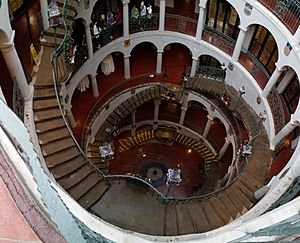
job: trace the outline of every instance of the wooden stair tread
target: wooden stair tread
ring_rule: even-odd
[[[101,198],[109,188],[111,186],[102,181],[100,181],[86,193],[78,200],[78,203],[86,209],[90,208],[93,205],[101,199]]]
[[[45,110],[35,111],[34,114],[34,118],[35,122],[42,121],[55,118],[61,117],[62,115],[58,107],[56,107],[54,108]]]
[[[78,150],[75,146],[72,147],[67,149],[48,156],[45,156],[45,160],[48,167],[51,168],[67,161],[78,156],[80,154]]]
[[[91,169],[89,165],[87,164],[85,164],[85,165],[81,167],[76,171],[71,174],[69,174],[66,176],[62,178],[58,179],[59,184],[66,190],[75,185],[85,178],[86,177],[91,173]]]
[[[70,137],[68,129],[66,127],[62,127],[62,128],[57,129],[47,132],[39,134],[38,137],[40,145],[43,145],[65,137]]]
[[[84,164],[87,162],[79,155],[77,155],[77,156],[71,159],[66,162],[54,167],[54,168],[51,169],[51,172],[56,179],[58,179],[76,170]]]
[[[58,128],[64,127],[66,126],[64,120],[60,117],[58,118],[57,118],[50,120],[38,122],[36,124],[36,131],[38,134],[41,133],[46,132],[57,129]]]
[[[193,224],[196,232],[206,232],[212,229],[203,210],[203,208],[197,203],[189,204],[189,207],[190,214],[193,222]]]
[[[213,229],[218,228],[224,225],[224,223],[211,204],[209,200],[206,200],[201,202],[201,205],[205,214],[210,225]]]
[[[247,209],[242,203],[235,193],[232,189],[231,187],[233,186],[230,186],[226,191],[226,193],[228,197],[232,204],[241,215],[245,213],[246,211],[247,213]]]
[[[165,207],[165,222],[164,231],[164,235],[170,236],[174,236],[178,234],[177,227],[176,209],[176,208],[175,204],[166,204]]]
[[[188,209],[187,205],[183,204],[178,204],[176,205],[177,219],[177,226],[178,232],[180,235],[194,233],[195,231],[193,223],[191,219],[190,213]]]
[[[36,100],[33,102],[33,108],[34,110],[47,109],[55,107],[58,107],[57,99],[55,98],[48,98],[50,99]]]
[[[68,193],[76,200],[80,198],[82,196],[89,190],[97,183],[101,180],[100,175],[99,175],[95,173],[91,173],[77,184],[69,189],[68,188]]]
[[[227,209],[223,204],[218,198],[219,197],[210,197],[209,200],[216,213],[218,214],[224,224],[226,224],[232,221],[233,221],[233,219],[230,214],[227,210]]]
[[[248,210],[252,207],[253,203],[251,202],[249,198],[247,198],[245,194],[242,191],[236,184],[235,182],[232,186],[232,189],[236,195],[242,203],[247,209]]]
[[[236,183],[237,186],[250,201],[255,202],[254,193],[254,191],[249,190],[249,188],[244,185],[239,179]]]
[[[55,90],[52,84],[52,87],[45,87],[41,89],[42,88],[36,88],[34,91],[34,100],[36,100],[44,98],[54,98],[56,97]]]
[[[241,216],[240,212],[237,210],[231,201],[228,197],[226,192],[224,192],[219,194],[218,193],[218,198],[222,203],[226,209],[233,219],[235,219],[239,217],[240,216]]]
[[[43,145],[41,147],[42,152],[44,156],[48,156],[48,155],[56,153],[60,151],[62,151],[73,146],[74,146],[74,142],[72,138],[70,137],[65,137],[65,138],[58,140],[54,142]]]
[[[246,170],[244,170],[244,171],[241,175],[241,177],[244,179],[242,180],[247,182],[246,186],[249,186],[250,189],[255,192],[255,191],[263,186],[263,184],[258,181],[253,177],[246,172]],[[255,190],[252,189],[256,188],[255,189]]]

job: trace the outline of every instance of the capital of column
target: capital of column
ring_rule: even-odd
[[[129,59],[131,56],[132,55],[124,55],[124,59]]]
[[[194,61],[198,61],[199,59],[196,57],[192,57],[193,62]]]
[[[199,0],[199,8],[204,10],[206,7],[207,0]]]
[[[214,119],[215,118],[209,115],[207,117],[209,121],[210,119],[211,123]]]
[[[130,0],[122,0],[124,6],[125,5],[130,3]]]
[[[240,25],[239,25],[238,27],[241,31],[245,32],[249,29],[244,27]]]
[[[160,105],[161,103],[161,99],[157,98],[158,99],[154,99],[154,104],[156,105]]]
[[[9,40],[7,41],[9,42],[0,43],[0,48],[2,52],[7,52],[11,50],[14,46],[14,42],[15,32],[13,29],[12,34]]]
[[[231,143],[228,137],[225,137],[225,142],[226,144],[230,144]]]
[[[165,51],[163,50],[157,50],[158,51],[156,52],[161,54]]]

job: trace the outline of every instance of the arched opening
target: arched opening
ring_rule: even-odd
[[[206,124],[207,122],[208,111],[207,111],[205,106],[203,106],[200,102],[196,101],[192,100],[194,101],[190,101],[188,105],[188,108],[185,115],[184,126],[185,126],[195,131],[199,134],[202,135]]]
[[[163,67],[162,71],[167,81],[170,82],[174,83],[181,84],[181,81],[184,74],[189,73],[190,73],[192,61],[192,55],[190,49],[182,44],[178,43],[170,43],[172,44],[168,44],[164,49],[163,56],[162,68]]]
[[[201,55],[198,60],[198,65],[196,73],[198,74],[202,74],[221,78],[225,78],[225,71],[221,68],[222,64],[215,58],[213,56],[207,55]]]
[[[151,73],[155,73],[156,69],[156,67],[157,49],[155,45],[149,42],[144,42],[135,46],[131,52],[130,62],[131,66],[131,75],[132,77],[144,74]]]
[[[211,124],[211,126],[208,134],[207,139],[211,144],[216,146],[217,148],[221,149],[225,141],[225,139],[226,135],[227,135],[225,126],[219,118],[214,118]]]

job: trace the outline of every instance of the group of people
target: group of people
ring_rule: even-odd
[[[147,7],[143,0],[141,3],[139,9],[138,9],[135,4],[131,10],[130,21],[130,25],[131,29],[136,28],[134,27],[139,26],[142,31],[145,27],[151,27],[152,25],[152,18],[153,14],[152,11],[152,7],[150,3],[148,3]]]
[[[99,18],[100,19],[92,18],[91,30],[93,39],[93,44],[95,48],[98,48],[104,45],[107,40],[112,39],[117,27],[121,24],[123,20],[123,16],[122,12],[118,8],[117,10],[114,14],[109,10],[108,9],[106,16],[103,12],[100,16]]]

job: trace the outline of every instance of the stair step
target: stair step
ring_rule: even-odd
[[[55,90],[52,84],[52,87],[46,87],[42,89],[35,89],[34,92],[34,100],[46,98],[48,99],[50,98],[54,98],[56,97]]]
[[[183,204],[178,204],[176,205],[177,219],[177,225],[178,233],[181,235],[186,234],[190,234],[195,232],[194,226],[191,218],[190,213],[187,207],[187,205]]]
[[[241,181],[245,182],[244,181],[248,183],[246,184],[245,184],[251,191],[255,192],[255,191],[263,186],[263,184],[259,182],[253,177],[244,171],[241,175],[241,177],[244,179]]]
[[[35,122],[42,121],[50,119],[57,118],[62,116],[60,110],[56,107],[52,109],[43,110],[39,111],[35,111],[34,114],[34,118]]]
[[[91,173],[77,184],[69,189],[68,192],[75,200],[77,200],[82,196],[89,190],[97,183],[101,180],[100,176],[99,175],[95,173]]]
[[[58,152],[52,155],[46,156],[45,159],[46,162],[48,167],[51,168],[58,165],[63,163],[78,156],[80,154],[78,150],[75,146],[72,147],[67,149],[63,151]]]
[[[91,143],[88,147],[88,152],[95,152],[99,153],[99,146],[95,145],[91,145]]]
[[[66,162],[56,166],[55,167],[51,169],[51,173],[53,174],[54,178],[58,179],[66,175],[71,173],[76,170],[80,167],[86,163],[86,161],[79,155],[77,155],[77,156],[71,159]]]
[[[100,181],[86,193],[81,197],[78,201],[79,204],[86,209],[88,209],[97,202],[99,201],[109,188],[111,186],[102,181]]]
[[[247,209],[242,203],[235,193],[232,188],[232,186],[230,186],[226,191],[226,193],[232,204],[241,215],[245,213],[246,211],[247,213]]]
[[[218,198],[219,197],[211,197],[209,200],[216,213],[217,213],[222,220],[224,224],[226,224],[232,221],[233,221],[233,219],[230,214],[227,210],[225,206],[223,204]]]
[[[41,134],[40,133],[38,137],[40,145],[44,145],[57,140],[65,137],[70,136],[68,129],[66,127],[62,127],[62,128],[57,129],[47,132]]]
[[[86,177],[91,173],[92,173],[91,170],[90,166],[87,164],[85,164],[85,165],[81,167],[76,171],[71,174],[68,174],[68,175],[64,177],[59,179],[58,181],[61,186],[66,190],[70,188],[78,183]]]
[[[34,111],[40,110],[43,109],[45,110],[46,109],[57,107],[58,107],[57,99],[55,98],[49,98],[51,99],[39,100],[35,100],[33,104],[33,107]]]
[[[231,200],[229,199],[227,194],[226,191],[217,195],[219,199],[226,208],[228,212],[231,216],[234,220],[235,219],[241,216],[240,212],[236,209]]]
[[[234,191],[236,195],[242,203],[247,209],[248,211],[252,206],[253,204],[246,196],[236,184],[235,182],[232,186],[232,190]]]
[[[190,213],[193,223],[194,227],[196,232],[206,232],[212,229],[203,210],[203,208],[197,203],[192,203],[194,204],[189,204],[189,209]]]
[[[216,212],[211,204],[209,200],[206,200],[201,202],[201,205],[206,216],[210,225],[213,229],[218,228],[224,225],[223,221],[222,220],[218,214]]]
[[[74,142],[72,138],[68,136],[68,137],[63,138],[54,142],[43,145],[41,147],[42,152],[44,156],[47,156],[53,154],[57,152],[62,151],[73,146],[74,146]]]
[[[239,179],[236,183],[237,187],[239,187],[239,188],[242,192],[251,202],[255,202],[256,201],[254,197],[254,192],[250,191]]]
[[[177,226],[176,209],[176,208],[175,204],[168,204],[166,205],[165,206],[165,218],[166,218],[165,222],[164,235],[171,236],[173,236],[178,235]]]
[[[51,131],[56,129],[61,128],[66,126],[64,120],[60,117],[58,118],[54,118],[56,119],[49,120],[38,122],[36,124],[36,130],[37,134],[39,134]]]

